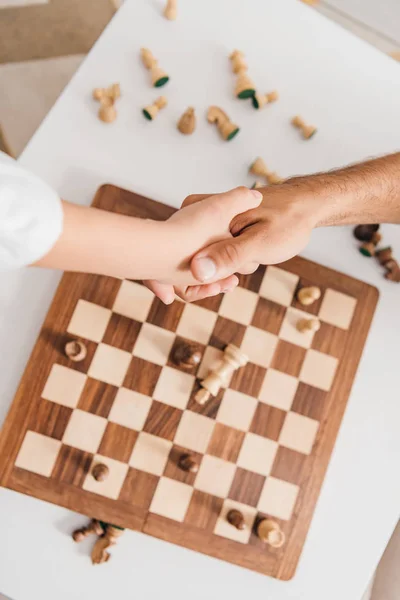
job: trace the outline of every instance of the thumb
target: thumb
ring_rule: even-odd
[[[240,272],[242,266],[248,263],[259,262],[258,258],[260,254],[260,238],[255,226],[247,229],[237,237],[230,237],[226,239],[215,243],[202,250],[194,256],[191,262],[191,269],[193,276],[199,281],[206,282],[218,280],[227,277],[236,272]]]

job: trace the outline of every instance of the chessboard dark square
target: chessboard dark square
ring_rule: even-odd
[[[183,411],[158,401],[153,400],[150,410],[143,428],[143,431],[151,434],[171,441],[174,439]]]
[[[255,507],[257,506],[261,493],[266,477],[262,475],[241,468],[237,468],[231,487],[229,494],[229,498],[238,502]]]
[[[80,273],[67,274],[70,277],[74,284],[74,288],[82,290],[80,297],[82,299],[104,307],[110,309],[112,309],[121,284],[120,280],[110,277],[99,275],[92,275]]]
[[[159,481],[159,477],[155,475],[138,470],[130,467],[125,479],[119,496],[119,500],[146,510],[149,508],[157,486]]]
[[[193,304],[197,305],[215,312],[218,312],[224,296],[223,294],[218,294],[218,295],[206,298],[205,299],[193,302]]]
[[[318,283],[309,279],[304,278],[300,276],[291,305],[297,309],[298,309],[313,315],[318,315],[322,303],[324,291]],[[321,288],[321,297],[312,304],[308,306],[302,305],[297,299],[297,293],[301,288],[315,286]]]
[[[162,367],[160,366],[137,357],[133,357],[130,364],[122,386],[148,396],[153,396],[154,391],[162,369]]]
[[[297,390],[291,407],[291,411],[295,412],[318,421],[322,420],[326,408],[326,403],[328,398],[328,394],[326,391],[316,388],[304,383],[299,382]]]
[[[71,415],[72,413],[72,409],[50,401],[41,399],[38,409],[31,415],[29,422],[28,429],[55,439],[61,440],[63,436]]]
[[[280,339],[278,342],[270,367],[279,371],[286,373],[295,377],[298,377],[306,355],[306,349]]]
[[[264,298],[259,297],[251,325],[257,327],[275,335],[278,335],[286,313],[286,307]]]
[[[270,475],[278,479],[283,480],[296,485],[301,485],[309,474],[305,470],[310,463],[310,456],[298,452],[279,445],[275,458]]]
[[[61,483],[73,485],[80,487],[83,483],[85,478],[89,471],[93,457],[91,453],[80,450],[66,445],[62,445],[54,466],[51,477]]]
[[[254,292],[257,293],[259,292],[266,268],[265,266],[261,265],[255,272],[250,274],[244,275],[239,275],[239,286]]]
[[[245,433],[236,429],[220,423],[216,423],[213,432],[207,451],[207,453],[225,460],[232,462],[236,462],[245,436]]]
[[[88,377],[79,400],[77,408],[108,419],[108,417],[118,391],[118,387],[97,380],[92,378]]]
[[[211,532],[213,531],[218,517],[221,511],[223,503],[223,499],[194,489],[184,522],[205,531]]]
[[[108,422],[107,426],[104,433],[98,450],[98,454],[126,463],[129,461],[133,448],[138,436],[138,432],[126,427],[120,425],[116,423]]]
[[[258,397],[266,373],[266,369],[253,363],[248,363],[248,364],[240,368],[233,375],[229,387],[233,389],[255,397]]]
[[[346,349],[348,336],[348,331],[321,321],[319,331],[315,332],[312,344],[312,348],[319,351],[339,359],[341,360]]]
[[[103,338],[103,342],[110,345],[129,352],[132,352],[135,343],[139,334],[142,324],[139,322],[119,314],[113,313],[108,324],[106,331]]]
[[[223,351],[230,342],[240,348],[246,330],[245,326],[229,319],[219,316],[218,317],[209,342],[209,345],[219,349]]]
[[[272,406],[259,402],[255,411],[250,428],[251,432],[278,442],[279,436],[285,420],[287,412]]]
[[[151,306],[149,314],[146,321],[152,324],[174,332],[176,331],[180,319],[185,306],[184,302],[176,301],[169,305],[166,305],[157,298],[155,298]]]
[[[164,471],[164,475],[172,479],[191,485],[193,485],[196,478],[197,473],[193,473],[189,471],[185,471],[179,466],[179,462],[182,456],[186,454],[190,454],[200,467],[203,454],[192,451],[177,445],[173,445],[170,452],[166,466]]]
[[[195,350],[200,352],[203,357],[206,346],[198,342],[190,340],[186,338],[180,336],[176,336],[176,338],[171,349],[168,359],[167,365],[173,368],[184,371],[184,372],[189,374],[196,375],[200,365],[201,361],[196,365],[191,366],[193,367],[183,367],[178,365],[174,360],[174,356],[177,348],[183,344],[187,344],[194,348]]]

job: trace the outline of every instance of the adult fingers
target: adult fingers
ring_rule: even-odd
[[[143,281],[144,285],[154,293],[164,304],[168,305],[173,302],[175,298],[175,294],[173,286],[169,284],[165,284],[154,280],[147,280]]]

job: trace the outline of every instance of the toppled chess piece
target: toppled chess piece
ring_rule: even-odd
[[[278,524],[274,521],[270,519],[264,518],[257,523],[257,534],[260,540],[274,548],[279,548],[285,543],[286,537]]]
[[[379,243],[382,239],[381,235],[377,230],[371,234],[370,240],[368,242],[364,242],[359,248],[360,253],[365,256],[370,257],[375,256],[376,252],[376,248]]]
[[[274,172],[270,171],[262,158],[258,157],[249,167],[249,173],[253,174],[257,176],[261,176],[265,178],[268,184],[273,185],[279,184],[283,182],[283,179]]]
[[[246,71],[248,67],[244,57],[244,55],[241,51],[237,50],[234,50],[229,57],[231,61],[232,69],[234,74],[238,74],[240,72]]]
[[[178,130],[182,133],[186,135],[191,135],[194,131],[196,127],[196,121],[195,110],[193,107],[189,107],[183,114],[179,120],[177,126]]]
[[[259,189],[265,186],[265,185],[262,181],[258,180],[256,180],[251,187],[251,189]]]
[[[171,20],[175,20],[177,17],[177,0],[167,0],[167,2],[164,11],[164,15],[167,19]]]
[[[215,366],[211,368],[208,375],[200,384],[202,388],[197,393],[195,396],[195,401],[202,405],[206,403],[210,398],[212,396],[216,396],[222,386],[227,385],[230,377],[238,368],[247,364],[249,358],[241,350],[232,344],[228,344],[224,352],[222,359]]]
[[[307,306],[311,305],[321,297],[321,291],[318,287],[314,286],[310,286],[308,287],[304,287],[299,289],[297,293],[297,299],[302,305]]]
[[[106,465],[101,463],[97,463],[93,468],[91,472],[94,479],[99,482],[103,482],[104,481],[108,478],[109,474],[109,467]]]
[[[394,263],[391,268],[387,269],[386,273],[385,274],[385,278],[391,281],[395,282],[400,283],[400,268],[399,264],[395,261],[393,261]]]
[[[66,356],[71,360],[75,362],[79,362],[85,359],[87,354],[87,349],[85,345],[81,341],[77,340],[73,340],[66,343],[64,348]]]
[[[100,107],[98,113],[99,119],[106,123],[110,123],[114,121],[117,116],[117,112],[115,106],[115,101],[121,97],[121,92],[120,85],[117,83],[111,85],[107,88],[97,88],[93,90],[93,98],[100,102]]]
[[[320,322],[318,319],[314,318],[312,319],[300,319],[296,324],[296,328],[301,332],[310,332],[308,331],[314,332],[318,331],[320,328]]]
[[[106,88],[95,88],[93,91],[93,99],[100,101],[105,98],[111,99],[113,103],[121,97],[121,89],[119,83],[115,83]]]
[[[116,544],[118,539],[123,533],[124,529],[113,525],[107,524],[103,524],[104,532],[102,536],[97,540],[93,548],[91,555],[92,563],[95,564],[101,564],[108,561],[110,558],[110,554],[107,549]]]
[[[379,224],[362,224],[355,227],[353,231],[354,236],[360,241],[365,242],[370,242],[372,239],[374,233],[377,232],[380,226]]]
[[[226,515],[227,521],[237,529],[242,530],[246,529],[246,527],[245,520],[243,515],[239,510],[235,509],[231,509]]]
[[[235,50],[230,56],[233,72],[237,77],[234,93],[237,98],[244,99],[250,98],[254,96],[256,92],[254,84],[247,74],[247,70],[248,68],[242,52]]]
[[[146,48],[141,48],[141,55],[142,61],[144,65],[150,72],[151,80],[151,84],[155,87],[160,87],[165,85],[169,80],[169,76],[162,69],[158,67],[158,62],[153,55],[150,50]]]
[[[260,109],[267,105],[276,101],[277,101],[279,96],[277,91],[272,91],[272,92],[264,94],[256,93],[252,98],[252,103],[254,108],[256,109]]]
[[[100,536],[103,534],[103,530],[101,526],[99,521],[95,519],[92,519],[89,525],[78,529],[73,532],[72,537],[75,542],[79,543],[91,535],[96,535]]]
[[[149,120],[154,120],[155,118],[158,114],[160,110],[164,108],[167,104],[167,100],[164,96],[160,96],[162,97],[157,98],[153,104],[151,105],[146,106],[142,111],[144,116]]]
[[[309,125],[306,124],[303,119],[299,116],[295,116],[291,121],[292,125],[299,129],[300,129],[304,139],[309,139],[313,136],[314,136],[317,131],[317,128],[313,126]]]
[[[172,359],[175,364],[183,368],[192,369],[197,366],[201,362],[202,354],[196,345],[196,344],[182,342],[182,343],[177,344],[172,356]]]
[[[381,265],[384,266],[390,261],[393,260],[392,249],[391,247],[385,247],[375,252],[375,255]]]
[[[212,124],[216,124],[219,131],[221,135],[224,140],[228,141],[232,139],[236,136],[239,131],[239,127],[230,121],[229,117],[227,115],[223,110],[218,107],[214,106],[210,106],[208,110],[207,117],[208,122]]]
[[[197,473],[199,469],[199,467],[198,463],[194,457],[190,454],[184,453],[186,454],[182,454],[180,458],[179,457],[178,465],[182,470],[193,473]]]

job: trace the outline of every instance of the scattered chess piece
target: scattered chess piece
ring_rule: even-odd
[[[142,47],[141,51],[141,55],[142,61],[145,67],[150,71],[151,79],[151,84],[155,87],[162,87],[169,81],[169,77],[163,70],[158,67],[158,61],[154,57],[150,50]]]
[[[261,541],[269,545],[274,548],[279,548],[285,543],[286,537],[278,524],[274,521],[266,518],[259,521],[257,525],[257,534]]]
[[[95,480],[99,482],[103,482],[104,481],[108,478],[109,474],[109,468],[106,464],[98,463],[93,467],[92,471],[92,475]]]
[[[304,139],[309,139],[317,132],[317,128],[313,126],[309,125],[306,124],[303,119],[299,116],[294,116],[291,122],[295,127],[296,127],[301,130]]]
[[[80,341],[76,340],[71,341],[66,343],[64,348],[66,356],[71,360],[75,362],[79,362],[85,359],[87,353],[87,349],[85,345]]]
[[[164,96],[160,96],[160,97],[156,99],[154,103],[151,105],[146,106],[142,111],[145,117],[149,120],[154,120],[157,115],[161,109],[165,107],[167,104],[167,100]]]
[[[384,266],[390,261],[393,260],[392,249],[391,247],[386,247],[377,251],[376,250],[375,255],[381,265]]]
[[[380,226],[379,224],[362,224],[355,227],[353,231],[354,236],[360,241],[365,242],[370,242],[374,233],[377,232]]]
[[[243,68],[237,72],[237,79],[234,92],[236,97],[240,99],[245,99],[252,98],[256,92],[254,84]]]
[[[251,187],[251,189],[259,189],[263,187],[264,187],[265,184],[261,181],[260,180],[256,180]]]
[[[200,384],[202,388],[197,393],[195,396],[195,400],[201,405],[205,404],[210,398],[210,396],[216,396],[220,388],[228,383],[230,377],[234,372],[238,368],[246,365],[248,361],[248,357],[238,348],[232,344],[228,344],[224,352],[222,359],[212,368],[207,376]]]
[[[100,120],[106,123],[110,123],[114,121],[117,117],[117,113],[112,99],[108,97],[103,97],[100,101],[100,106],[98,114]]]
[[[172,357],[173,361],[176,365],[184,368],[191,369],[197,366],[200,362],[202,357],[202,353],[195,344],[187,343],[183,342],[178,344],[177,344]]]
[[[394,260],[389,262],[391,262],[391,267],[386,269],[387,270],[385,274],[385,278],[391,281],[400,283],[400,268],[399,264],[395,261]],[[387,262],[385,266],[387,267]]]
[[[119,83],[115,83],[106,88],[95,88],[93,91],[93,98],[99,101],[105,98],[111,99],[113,103],[121,97],[121,89]]]
[[[234,50],[229,57],[231,61],[233,73],[237,74],[240,72],[246,71],[248,67],[244,57],[244,55],[241,51],[237,50]]]
[[[359,248],[360,253],[364,255],[364,256],[371,257],[375,256],[376,250],[376,244],[371,241],[369,242],[364,242]]]
[[[167,2],[164,11],[164,15],[167,19],[171,20],[175,20],[177,17],[177,0],[167,0]]]
[[[321,291],[318,287],[314,286],[304,287],[299,289],[297,293],[297,298],[300,303],[305,306],[310,306],[321,297]]]
[[[72,535],[73,540],[78,543],[82,541],[91,535],[96,535],[100,536],[103,534],[103,530],[98,520],[92,519],[89,525],[85,527],[80,528],[74,531]]]
[[[315,332],[319,330],[320,328],[320,322],[318,319],[314,318],[312,319],[300,319],[296,324],[296,328],[301,332]]]
[[[209,123],[216,124],[219,131],[224,140],[228,141],[234,138],[239,131],[239,127],[231,122],[228,116],[223,110],[218,107],[214,106],[210,106],[207,115],[207,119]]]
[[[194,131],[196,127],[196,121],[195,110],[193,107],[189,107],[183,114],[178,122],[177,129],[183,134],[187,135],[191,135]]]
[[[107,549],[116,544],[118,539],[123,533],[124,529],[113,525],[107,524],[105,528],[104,534],[97,540],[93,548],[91,555],[92,563],[95,564],[101,564],[108,561],[110,559],[110,555]]]
[[[253,174],[257,176],[263,176],[266,180],[268,184],[273,185],[279,184],[283,182],[283,179],[274,172],[270,171],[267,167],[264,161],[260,156],[250,165],[249,173]]]
[[[265,94],[261,94],[257,93],[252,97],[252,102],[253,106],[255,109],[259,109],[263,108],[267,104],[275,102],[278,98],[279,97],[278,92],[274,91]]]
[[[245,520],[243,515],[239,510],[235,509],[231,509],[226,515],[227,521],[237,529],[242,530],[246,529],[246,527]]]
[[[182,454],[178,462],[178,465],[182,470],[193,473],[197,473],[199,469],[199,466],[197,461],[196,460],[192,455],[188,454]]]

